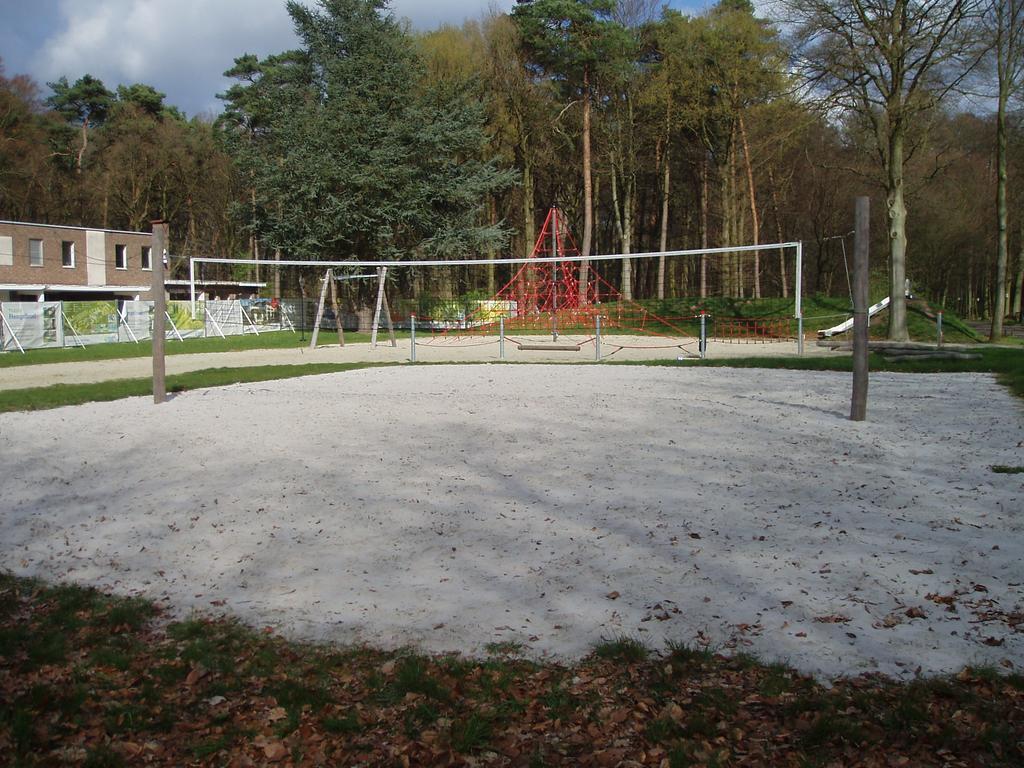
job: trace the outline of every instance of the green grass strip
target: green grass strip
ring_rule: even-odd
[[[656,316],[647,319],[645,326],[648,332],[667,333],[678,327],[696,335],[700,324],[692,316],[702,308],[716,316],[732,318],[792,320],[795,303],[793,299],[728,299],[711,297],[706,299],[682,298],[663,300],[645,300],[637,303]],[[32,349],[23,354],[15,352],[0,354],[0,368],[30,365],[150,357],[152,353],[151,340],[138,343],[120,342],[76,348]],[[270,349],[293,349],[309,345],[310,332],[273,331],[256,334],[166,341],[166,355],[197,354]],[[809,333],[836,325],[851,314],[848,298],[809,296],[804,298],[805,331]],[[908,330],[912,339],[929,342],[936,340],[935,320],[916,302],[908,305]],[[976,342],[982,339],[952,313],[947,312],[944,319],[945,339],[947,343]],[[370,342],[370,333],[345,332],[345,342],[356,344]],[[319,335],[319,345],[326,346],[337,344],[337,331],[322,330]],[[885,334],[884,312],[872,322],[872,337],[883,338]],[[517,329],[515,335],[531,335],[544,332],[548,322],[542,317],[534,330]],[[593,329],[569,326],[562,330],[590,333]],[[659,322],[656,317],[675,318],[669,327]],[[399,340],[408,340],[409,332],[400,331],[395,334]],[[387,332],[382,330],[379,337],[387,339]],[[614,305],[609,304],[606,309],[612,313]]]
[[[995,374],[998,381],[1019,397],[1024,398],[1024,350],[1008,348],[980,347],[974,351],[982,356],[980,360],[916,360],[896,362],[886,361],[880,354],[872,353],[869,357],[869,368],[872,373],[885,372],[926,374],[939,373],[986,373]],[[752,357],[678,361],[674,360],[634,361],[608,361],[604,364],[684,367],[717,367],[852,372],[852,357],[847,355],[832,357]]]
[[[40,410],[151,394],[151,378],[141,378],[81,384],[63,384],[46,387],[0,391],[0,412]],[[1004,348],[982,348],[980,360],[926,360],[888,363],[880,355],[871,354],[870,367],[872,372],[928,373],[991,373],[1016,396],[1024,398],[1024,351]],[[167,385],[169,393],[244,383],[275,380],[369,368],[411,364],[359,362],[354,363],[287,365],[208,369],[170,376]],[[834,357],[760,357],[713,359],[707,360],[605,361],[605,365],[637,365],[659,367],[716,367],[848,372],[852,370],[852,358],[845,355]],[[422,363],[417,365],[530,365],[534,363],[501,363],[496,362]],[[595,363],[561,363],[565,365],[591,365]]]
[[[152,357],[152,344],[149,340],[136,343],[121,342],[70,348],[30,349],[26,353],[12,352],[0,354],[0,368],[32,365]],[[308,347],[310,340],[310,332],[304,334],[286,331],[278,331],[252,335],[187,339],[183,341],[168,340],[165,345],[166,355],[200,354],[271,349],[291,349]],[[321,331],[318,338],[318,346],[338,345],[337,331]],[[370,343],[371,336],[367,333],[345,332],[346,343]],[[409,334],[405,332],[396,332],[397,339],[408,339]],[[388,332],[382,331],[378,339],[388,340]]]
[[[152,381],[149,377],[78,384],[62,384],[45,387],[0,391],[0,412],[43,410],[92,402],[103,402],[152,394]],[[385,367],[396,363],[339,363],[332,364],[279,365],[239,368],[219,368],[194,371],[167,377],[167,392],[174,393],[199,389],[340,372],[373,367]]]

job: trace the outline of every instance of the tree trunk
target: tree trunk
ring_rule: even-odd
[[[79,176],[82,174],[83,164],[83,158],[87,148],[88,140],[88,131],[89,121],[87,116],[83,121],[82,125],[81,134],[82,141],[81,146],[77,154],[76,163],[76,172]]]
[[[771,189],[773,210],[776,226],[778,242],[783,242],[784,238],[778,201],[777,189],[775,183],[772,167],[769,164],[768,169],[769,182]],[[779,251],[779,259],[781,290],[782,298],[788,298],[788,291],[787,272],[785,258],[785,250],[780,248]]]
[[[492,298],[496,293],[496,279],[495,264],[492,263],[487,265],[486,272],[487,295]],[[492,227],[496,226],[497,222],[497,206],[495,198],[492,194],[488,200],[488,224]],[[492,259],[497,255],[493,246],[488,249],[487,256]]]
[[[632,241],[635,198],[635,179],[631,176],[625,182],[626,187],[623,205],[623,252],[628,254],[632,253]],[[623,284],[628,290],[624,291],[623,298],[631,301],[634,297],[633,282],[633,264],[631,259],[627,258],[623,260]]]
[[[1024,300],[1022,300],[1022,292],[1024,292],[1024,217],[1020,222],[1020,226],[1015,287],[1015,292],[1012,313],[1017,322],[1024,322],[1024,314],[1021,313],[1024,308]]]
[[[620,241],[621,253],[627,254],[631,253],[631,231],[632,227],[630,182],[623,177],[625,187],[623,196],[620,201],[618,175],[621,168],[619,158],[615,157],[612,162],[611,187],[615,226]],[[621,277],[620,292],[622,299],[630,302],[633,298],[633,279],[631,259],[623,258],[621,266]]]
[[[593,236],[593,196],[591,162],[591,109],[590,76],[589,68],[585,66],[583,74],[583,115],[582,136],[584,203],[584,223],[581,252],[583,259],[580,263],[579,276],[580,303],[585,306],[588,302],[589,266]]]
[[[667,143],[663,159],[664,167],[662,199],[660,246],[660,251],[664,254],[668,246],[668,237],[670,194],[670,153]],[[657,296],[659,300],[664,300],[666,296],[666,258],[663,254],[658,261],[657,290]]]
[[[739,125],[745,161],[751,214],[753,245],[759,245],[760,224],[757,207],[754,179],[747,135],[742,112],[739,117]],[[754,275],[753,296],[756,300],[761,298],[760,271],[760,251],[754,251]]]
[[[720,180],[720,190],[722,217],[722,227],[720,235],[720,247],[731,246],[734,235],[735,215],[732,192],[735,178],[734,145],[730,140],[730,145],[726,153],[724,165],[721,169]],[[737,289],[738,282],[737,267],[735,253],[727,252],[723,255],[723,276],[721,280],[721,295],[735,297],[739,295]]]
[[[532,253],[536,238],[536,232],[534,214],[535,207],[534,188],[534,178],[531,159],[529,154],[526,136],[521,141],[521,147],[523,167],[523,229],[525,241],[525,251],[524,256],[528,258]]]
[[[1006,93],[1001,82],[997,111],[996,154],[997,177],[996,192],[997,235],[997,251],[994,295],[992,305],[992,319],[989,340],[994,343],[1003,336],[1003,323],[1006,310],[1005,299],[1008,256],[1007,167]]]
[[[256,281],[258,282],[260,278],[259,265],[259,249],[257,235],[255,231],[254,231],[251,237],[251,246],[253,258],[257,263],[255,271],[256,277]],[[251,187],[250,195],[252,210],[253,222],[255,225],[256,211],[256,198],[255,189]]]
[[[709,246],[708,221],[709,216],[708,187],[708,174],[707,151],[703,148],[700,166],[701,187],[700,202],[700,216],[701,246],[705,251]],[[704,300],[707,296],[707,253],[702,253],[700,259],[700,298]]]
[[[904,198],[904,133],[902,127],[898,126],[890,131],[887,176],[887,207],[889,223],[889,242],[890,294],[888,339],[892,341],[909,341],[905,290],[906,280],[906,210]]]

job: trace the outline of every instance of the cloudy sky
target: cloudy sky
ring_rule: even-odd
[[[73,81],[86,72],[101,78],[110,89],[121,83],[145,82],[168,94],[167,101],[181,108],[189,115],[220,110],[215,95],[228,85],[220,74],[230,67],[235,57],[248,52],[262,56],[292,48],[296,42],[283,0],[0,0],[0,53],[7,75],[28,74],[41,84],[64,75]],[[396,16],[408,17],[418,29],[431,29],[444,22],[459,24],[467,18],[477,18],[490,7],[507,12],[515,0],[392,0],[391,7]],[[677,0],[671,4],[681,7],[685,4]]]

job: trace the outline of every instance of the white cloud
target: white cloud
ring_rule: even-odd
[[[86,4],[76,0],[61,0],[59,26],[41,46],[33,68],[42,79],[51,80],[64,74],[73,80],[87,72],[103,79],[109,87],[120,83],[145,82],[168,94],[168,101],[191,113],[219,108],[215,95],[227,85],[221,74],[231,66],[235,57],[247,52],[263,55],[292,47],[296,41],[282,0],[148,0],[94,0]]]
[[[285,50],[296,45],[292,24],[283,0],[72,0],[59,0],[58,18],[47,39],[38,45],[36,59],[30,62],[30,71],[40,80],[51,81],[63,75],[73,81],[87,72],[101,79],[110,87],[124,83],[145,82],[168,94],[168,101],[191,114],[203,111],[217,111],[221,107],[215,96],[229,85],[222,75],[243,52],[264,55]],[[501,11],[511,8],[515,0],[394,0],[390,9],[398,17],[408,17],[417,28],[431,28],[443,22],[460,24],[465,19],[478,17],[491,6]]]
[[[442,23],[460,24],[467,19],[478,18],[492,7],[500,12],[507,12],[515,5],[514,0],[391,0],[391,10],[396,16],[409,18],[417,29],[431,29]]]

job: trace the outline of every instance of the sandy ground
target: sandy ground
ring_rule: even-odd
[[[172,355],[166,357],[167,374],[174,374],[213,368],[355,362],[408,362],[411,354],[410,342],[402,339],[395,348],[387,342],[379,343],[376,349],[365,343],[336,347],[274,349],[202,354]],[[152,374],[151,357],[86,362],[37,365],[0,369],[0,390],[147,377]],[[690,338],[670,338],[643,336],[604,336],[601,348],[601,360],[637,360],[695,358],[698,354],[696,339]],[[500,346],[497,337],[433,337],[421,334],[417,344],[417,362],[492,362],[500,360]],[[592,338],[583,336],[561,336],[558,344],[580,343],[579,352],[518,350],[517,339],[533,344],[551,342],[551,336],[543,337],[509,337],[505,346],[506,360],[513,362],[586,362],[595,360],[595,348]],[[709,342],[708,356],[716,358],[744,356],[797,356],[796,342],[766,344]],[[842,354],[818,347],[810,340],[805,346],[806,355],[835,355]]]
[[[1024,464],[1024,410],[986,375],[873,376],[868,423],[848,422],[849,376],[823,372],[537,365],[386,368],[184,393],[159,408],[144,398],[0,416],[0,567],[53,579],[69,579],[164,601],[177,611],[229,612],[256,626],[272,625],[295,637],[476,653],[497,640],[520,642],[531,656],[577,657],[601,639],[631,634],[657,647],[666,639],[743,650],[825,677],[878,670],[898,677],[955,670],[971,662],[1024,666],[1024,477],[990,472],[990,464]]]

